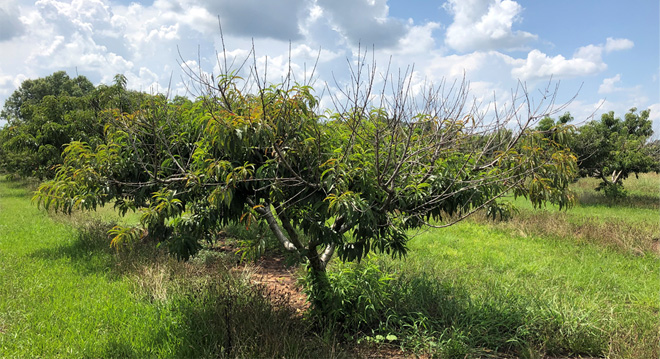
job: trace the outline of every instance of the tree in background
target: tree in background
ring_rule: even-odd
[[[581,127],[571,146],[577,156],[580,175],[584,177],[595,177],[601,180],[597,190],[603,190],[609,197],[626,196],[621,182],[633,173],[656,172],[660,171],[660,165],[658,161],[657,148],[649,141],[653,133],[651,120],[649,120],[650,110],[638,112],[636,108],[632,108],[625,116],[623,120],[615,115],[613,111],[603,114],[600,121],[592,121]]]
[[[8,122],[0,134],[0,147],[2,147],[2,167],[7,171],[21,175],[42,177],[46,176],[52,166],[61,162],[59,155],[64,145],[72,140],[70,135],[79,132],[85,137],[77,136],[88,141],[88,136],[83,134],[90,129],[86,125],[89,115],[89,107],[83,98],[94,91],[94,86],[83,75],[72,79],[64,72],[60,71],[44,78],[24,81],[21,85],[6,101],[0,114],[0,118]],[[74,128],[82,125],[80,129]]]
[[[65,145],[73,141],[83,141],[95,146],[101,140],[106,117],[105,110],[112,108],[127,109],[138,102],[135,98],[137,94],[125,90],[126,80],[123,75],[117,75],[112,86],[101,85],[97,89],[84,75],[72,79],[62,70],[49,76],[33,80],[25,80],[21,85],[6,101],[0,115],[0,119],[8,122],[0,132],[0,165],[5,171],[23,176],[34,176],[40,178],[52,178],[55,173],[55,167],[62,163],[61,154]]]
[[[565,206],[572,202],[568,186],[575,172],[575,159],[563,144],[531,130],[537,120],[553,113],[553,107],[532,108],[530,103],[513,104],[489,122],[469,99],[467,83],[442,84],[414,94],[411,73],[395,79],[360,61],[352,71],[353,84],[331,98],[336,110],[321,114],[312,87],[293,83],[290,76],[278,85],[265,85],[254,66],[245,80],[228,70],[216,77],[190,71],[203,93],[194,103],[179,97],[172,102],[161,96],[150,97],[133,113],[116,111],[106,128],[103,144],[96,146],[82,142],[73,142],[64,150],[64,160],[54,180],[43,183],[34,198],[46,208],[70,212],[76,209],[93,209],[112,200],[121,212],[142,210],[140,227],[116,227],[111,231],[116,247],[150,236],[166,243],[171,251],[184,258],[194,254],[203,238],[212,238],[225,224],[264,222],[285,249],[297,255],[308,267],[313,290],[310,298],[318,312],[327,314],[330,293],[325,268],[335,254],[344,260],[360,260],[372,250],[398,256],[406,255],[409,230],[426,226],[444,227],[457,222],[482,208],[493,214],[506,213],[505,194],[527,197],[537,206],[549,201]],[[376,75],[385,80],[381,91],[375,91]]]

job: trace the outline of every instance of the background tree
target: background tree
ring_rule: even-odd
[[[83,75],[71,79],[65,72],[61,71],[43,78],[24,81],[5,103],[0,118],[8,122],[0,132],[0,166],[6,171],[23,176],[33,176],[41,178],[53,178],[56,166],[62,163],[61,154],[65,145],[72,141],[84,141],[94,146],[101,140],[107,114],[103,113],[108,109],[116,108],[122,111],[138,104],[137,93],[126,91],[124,75],[117,75],[112,86],[101,85],[97,89]]]
[[[38,104],[45,96],[60,96],[81,97],[92,92],[94,88],[93,84],[82,75],[72,79],[63,71],[58,71],[46,77],[32,80],[30,79],[24,81],[21,85],[6,101],[0,114],[0,118],[7,121],[11,125],[16,125],[26,121],[32,118],[32,114],[33,106]]]
[[[536,125],[536,130],[540,132],[547,137],[551,137],[553,133],[558,132],[558,127],[563,126],[569,126],[574,119],[568,111],[562,115],[556,120],[549,116],[547,116],[540,120],[537,126]]]
[[[196,103],[154,97],[133,113],[117,113],[107,127],[104,144],[97,146],[75,141],[65,149],[64,161],[54,180],[42,184],[35,198],[41,206],[69,212],[77,208],[91,209],[114,200],[121,212],[141,208],[141,227],[113,228],[114,246],[149,236],[165,242],[184,259],[196,251],[200,239],[210,238],[227,223],[264,221],[285,249],[294,253],[307,264],[314,291],[310,296],[316,310],[327,314],[330,291],[324,268],[336,253],[342,260],[359,260],[372,250],[398,256],[405,255],[410,229],[426,226],[448,226],[483,208],[495,214],[507,212],[502,198],[508,194],[528,197],[536,207],[550,200],[566,207],[572,200],[567,188],[575,171],[575,159],[562,143],[531,130],[534,123],[554,111],[553,107],[532,107],[521,87],[523,103],[513,103],[489,122],[469,98],[467,82],[440,85],[414,94],[410,72],[398,78],[376,72],[375,65],[369,66],[362,60],[351,70],[353,84],[330,98],[336,110],[322,114],[311,86],[294,84],[290,76],[278,85],[266,85],[254,67],[244,79],[227,70],[218,77],[190,72],[203,92]],[[384,79],[381,91],[374,91],[376,77]]]
[[[623,120],[615,116],[613,111],[603,114],[600,121],[592,121],[581,127],[572,147],[577,156],[580,175],[584,177],[595,177],[601,180],[598,189],[603,189],[609,196],[625,195],[621,181],[633,173],[641,173],[660,170],[656,153],[650,139],[653,134],[651,119],[649,121],[650,109],[639,112],[633,107],[625,116]]]

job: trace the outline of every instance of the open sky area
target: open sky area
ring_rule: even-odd
[[[622,116],[629,108],[650,109],[657,138],[660,131],[660,59],[659,0],[565,0],[545,1],[467,0],[428,1],[422,0],[174,0],[138,1],[83,0],[65,1],[52,0],[28,1],[0,0],[0,99],[2,103],[25,79],[45,76],[59,70],[66,70],[70,76],[84,75],[95,83],[111,83],[115,74],[125,74],[130,88],[151,92],[169,92],[185,95],[187,80],[179,68],[182,63],[217,74],[216,53],[222,50],[219,22],[222,26],[227,53],[232,59],[246,56],[254,43],[257,64],[268,63],[268,80],[279,82],[290,66],[301,78],[304,71],[310,72],[317,58],[316,89],[337,92],[337,85],[349,80],[348,62],[353,61],[358,48],[376,49],[373,57],[383,71],[390,61],[394,69],[414,65],[413,82],[452,80],[465,76],[470,81],[471,93],[477,100],[506,102],[519,83],[525,84],[533,96],[540,95],[535,89],[547,87],[549,81],[559,82],[559,103],[578,95],[567,108],[579,124],[605,112],[613,111]]]

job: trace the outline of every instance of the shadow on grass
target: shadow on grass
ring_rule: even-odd
[[[575,317],[570,314],[553,311],[548,303],[494,290],[486,297],[476,298],[463,288],[447,282],[441,282],[422,276],[407,279],[406,284],[409,288],[399,302],[410,304],[401,312],[424,313],[429,322],[426,326],[440,333],[441,357],[464,357],[468,354],[475,354],[464,348],[482,348],[488,352],[493,351],[520,356],[526,353],[540,350],[542,355],[577,355],[598,356],[604,353],[607,347],[607,339],[599,328],[584,317]]]
[[[226,275],[221,279],[208,283],[202,287],[190,288],[185,295],[178,298],[173,304],[176,311],[182,315],[182,322],[173,334],[182,339],[173,357],[274,357],[297,358],[325,358],[343,356],[332,349],[332,344],[313,334],[310,322],[297,315],[284,298],[267,294],[264,288],[247,284],[234,276]]]
[[[607,337],[589,315],[562,312],[542,298],[529,298],[510,293],[505,293],[495,287],[487,296],[475,295],[460,285],[419,272],[392,278],[377,266],[370,263],[338,265],[341,276],[334,274],[330,277],[333,288],[333,320],[339,330],[356,339],[379,343],[389,342],[432,357],[456,358],[489,356],[494,353],[505,355],[524,356],[535,352],[544,355],[581,355],[598,356],[607,350]]]
[[[313,334],[309,322],[293,309],[285,298],[271,295],[264,288],[251,284],[247,278],[234,274],[220,262],[199,264],[178,262],[168,257],[151,243],[139,244],[134,250],[118,253],[109,246],[107,231],[111,226],[98,221],[80,228],[76,238],[55,248],[39,250],[33,253],[34,258],[57,261],[65,259],[84,275],[102,274],[111,281],[127,276],[133,281],[136,300],[145,301],[159,308],[161,329],[155,330],[148,340],[152,348],[133,348],[130,342],[111,340],[102,348],[95,348],[88,357],[107,357],[136,358],[155,355],[175,358],[264,357],[309,358],[333,358],[345,356],[329,341]]]
[[[110,247],[110,241],[107,232],[113,226],[99,221],[91,221],[79,228],[75,238],[56,247],[40,249],[32,253],[32,257],[40,259],[53,260],[69,259],[75,268],[84,274],[98,274],[103,273],[108,275],[112,278],[122,274],[118,269],[119,259],[117,251]]]
[[[587,192],[579,195],[578,201],[582,207],[595,206],[622,207],[649,209],[660,209],[660,196],[634,194],[630,194],[622,198],[609,198],[604,195],[599,193]]]
[[[38,187],[38,182],[31,181],[25,180],[13,180],[5,178],[0,177],[0,181],[7,190],[0,192],[0,198],[24,198],[27,200],[31,199],[32,194]]]
[[[96,350],[93,352],[84,354],[83,358],[88,359],[97,358],[101,357],[106,358],[124,358],[129,359],[133,358],[137,359],[145,357],[144,353],[137,351],[128,343],[122,343],[112,340],[101,350]]]
[[[42,181],[35,178],[23,178],[15,176],[9,175],[0,175],[0,183],[4,183],[6,187],[14,189],[24,189],[27,191],[32,191],[37,189],[39,185]]]

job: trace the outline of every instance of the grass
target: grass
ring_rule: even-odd
[[[596,184],[584,179],[575,184],[581,203],[566,213],[551,206],[538,210],[517,199],[520,214],[508,222],[494,223],[478,217],[446,229],[423,231],[409,243],[410,253],[402,262],[376,255],[360,264],[333,262],[330,276],[335,286],[336,320],[321,328],[308,317],[297,316],[280,297],[269,295],[261,288],[250,283],[248,274],[232,271],[235,256],[205,250],[188,263],[177,262],[147,242],[121,254],[108,248],[108,219],[134,222],[138,215],[119,220],[109,207],[91,215],[76,215],[71,218],[48,215],[29,203],[31,184],[0,180],[0,357],[119,357],[123,358],[234,357],[345,357],[357,354],[345,347],[389,348],[438,358],[495,357],[594,356],[612,358],[658,358],[659,324],[660,262],[653,246],[658,230],[660,176],[649,174],[625,181],[630,197],[614,203],[592,189]],[[267,239],[253,250],[255,254],[270,248]]]
[[[148,245],[119,255],[108,247],[107,225],[80,215],[75,225],[49,216],[30,204],[30,193],[23,183],[1,181],[0,186],[0,308],[0,357],[101,357],[105,358],[258,357],[334,357],[343,355],[331,342],[309,334],[309,326],[283,303],[281,298],[265,296],[262,289],[249,283],[245,275],[231,273],[225,264],[235,261],[217,256],[203,261],[177,262]]]
[[[411,244],[412,256],[406,261],[398,264],[400,269],[410,275],[424,273],[435,280],[468,292],[471,304],[485,309],[492,307],[504,309],[493,317],[479,318],[465,324],[467,333],[472,326],[484,326],[483,321],[505,321],[521,317],[514,325],[525,331],[537,331],[526,337],[532,343],[523,343],[515,349],[565,355],[610,355],[614,357],[657,357],[658,332],[657,325],[659,284],[657,275],[659,267],[657,259],[651,256],[640,257],[626,256],[607,248],[576,243],[559,239],[515,236],[508,231],[474,223],[468,223],[444,230],[441,236],[431,232],[418,236]],[[476,335],[472,339],[477,345],[488,342]]]
[[[582,179],[572,186],[578,197],[576,206],[567,211],[561,211],[555,206],[549,205],[539,209],[532,208],[531,204],[523,198],[514,199],[513,203],[521,212],[511,220],[497,225],[498,228],[505,229],[509,232],[525,237],[529,235],[560,239],[568,239],[574,242],[589,243],[614,249],[627,254],[642,255],[654,255],[658,253],[654,246],[660,238],[660,218],[658,214],[660,209],[660,175],[652,173],[640,174],[638,178],[632,176],[623,182],[629,193],[628,197],[614,200],[606,198],[603,193],[594,191],[598,181],[592,178]],[[482,224],[489,223],[484,217],[475,216],[474,221]]]
[[[660,356],[658,322],[660,307],[660,264],[653,240],[658,237],[658,211],[649,207],[650,201],[613,203],[581,181],[574,185],[582,197],[588,196],[593,202],[581,204],[565,213],[555,208],[534,209],[521,200],[515,200],[521,212],[509,222],[494,223],[478,217],[442,230],[431,229],[418,234],[409,244],[410,252],[406,260],[399,262],[380,255],[362,264],[335,264],[333,271],[345,275],[334,281],[338,294],[337,305],[351,320],[344,326],[353,326],[359,340],[396,345],[415,352],[444,358],[483,357],[502,355],[530,358],[549,356],[628,358],[656,358]],[[660,176],[648,174],[640,177],[642,184],[630,178],[625,186],[642,198],[660,198]],[[384,281],[388,283],[384,290],[375,291]]]

